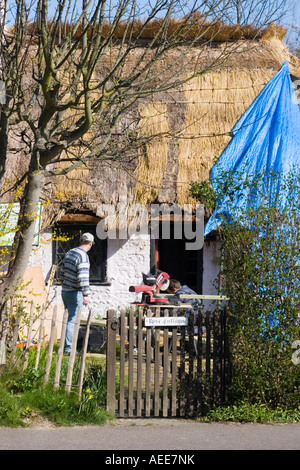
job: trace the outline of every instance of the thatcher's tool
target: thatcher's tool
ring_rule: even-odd
[[[140,306],[149,305],[156,305],[169,304],[169,297],[166,295],[159,294],[160,291],[166,291],[169,286],[169,275],[162,271],[156,270],[155,275],[147,275],[143,274],[143,285],[135,286],[130,286],[129,289],[130,292],[142,292],[142,297],[141,302],[135,304]]]

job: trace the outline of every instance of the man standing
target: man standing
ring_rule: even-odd
[[[74,328],[77,313],[78,309],[89,304],[89,296],[90,292],[89,281],[90,262],[87,253],[91,248],[94,243],[94,236],[89,233],[84,233],[80,238],[79,246],[68,251],[65,256],[62,266],[61,272],[62,288],[62,297],[65,308],[68,310],[68,317],[64,350],[65,353],[69,354],[71,350]]]

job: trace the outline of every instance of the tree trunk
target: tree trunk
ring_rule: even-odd
[[[4,309],[7,300],[12,297],[23,279],[24,273],[28,264],[35,232],[36,220],[38,216],[38,204],[44,181],[44,170],[37,168],[30,170],[22,198],[20,202],[20,211],[18,225],[18,229],[15,235],[14,244],[12,248],[12,256],[7,275],[2,280],[0,287],[0,322],[2,322]]]
[[[7,154],[7,148],[8,140],[7,135],[8,121],[6,113],[2,111],[2,113],[0,110],[0,140],[1,144],[0,149],[0,187],[2,188],[5,172],[6,168]]]

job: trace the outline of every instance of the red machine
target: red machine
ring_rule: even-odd
[[[143,292],[141,303],[137,303],[137,305],[165,304],[170,302],[167,296],[156,295],[161,291],[166,291],[169,286],[169,275],[162,271],[157,270],[155,275],[150,275],[150,276],[143,274],[143,280],[144,284],[139,286],[130,286],[129,289],[130,292]]]

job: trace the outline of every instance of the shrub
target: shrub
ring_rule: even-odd
[[[282,404],[292,407],[298,407],[300,403],[299,389],[300,385],[299,367],[292,362],[293,342],[300,339],[299,329],[300,293],[300,237],[299,224],[300,202],[300,179],[298,171],[283,176],[278,173],[272,172],[250,175],[246,170],[241,173],[223,174],[215,185],[215,199],[221,220],[219,231],[222,248],[222,273],[225,278],[224,292],[230,299],[230,317],[228,335],[231,365],[231,373],[229,391],[229,398],[234,402],[245,400],[251,404],[258,403],[267,404],[275,409]]]

